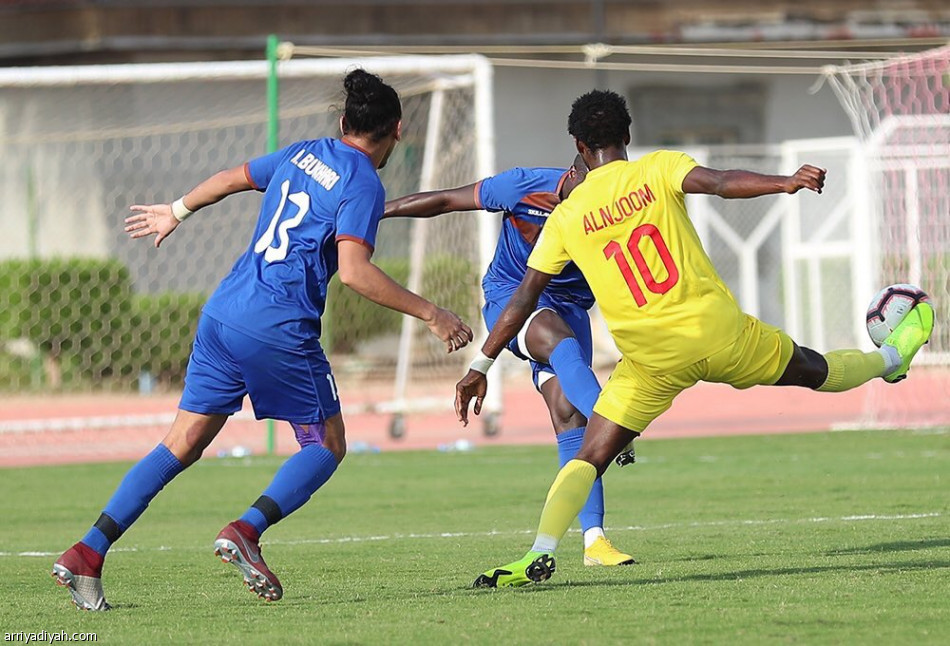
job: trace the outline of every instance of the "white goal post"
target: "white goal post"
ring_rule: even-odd
[[[135,310],[143,299],[163,300],[170,307],[209,294],[247,244],[259,201],[249,196],[233,197],[203,211],[157,252],[148,243],[129,241],[122,232],[122,220],[131,204],[171,200],[214,172],[266,153],[268,115],[265,97],[268,63],[248,61],[0,69],[0,119],[7,125],[0,135],[0,182],[6,187],[0,218],[5,233],[0,243],[0,262],[70,256],[115,261],[127,271],[129,309]],[[410,56],[286,60],[279,63],[281,146],[299,139],[338,135],[338,114],[343,101],[342,76],[358,66],[377,74],[398,90],[403,103],[403,139],[381,175],[389,197],[471,183],[495,172],[492,73],[490,62],[478,55]],[[420,322],[395,315],[332,284],[323,330],[325,346],[344,395],[344,409],[396,415],[392,432],[401,434],[401,416],[414,411],[451,408],[455,384],[481,340],[451,356]],[[457,311],[477,333],[482,332],[480,279],[494,252],[499,223],[497,216],[481,213],[446,216],[428,221],[388,220],[381,223],[375,263],[438,305]],[[174,389],[180,382],[185,357],[159,365],[149,353],[119,344],[109,350],[109,360],[85,360],[60,368],[57,389],[119,391],[163,387]],[[32,330],[21,339],[0,338],[4,350],[15,340],[23,356],[46,354],[45,330]],[[494,371],[485,410],[493,423],[501,409],[501,369]],[[13,378],[12,389],[46,387],[50,378],[25,371]],[[82,346],[99,334],[120,333],[101,321],[71,343]],[[84,303],[83,286],[68,286],[63,296]],[[33,297],[42,301],[59,286],[38,287]]]
[[[937,318],[933,335],[916,360],[907,383],[899,390],[877,382],[867,389],[866,425],[885,426],[946,425],[950,394],[950,264],[950,45],[878,62],[825,68],[824,74],[845,109],[862,144],[868,191],[868,245],[874,255],[869,267],[875,288],[906,281],[921,286],[931,297]]]

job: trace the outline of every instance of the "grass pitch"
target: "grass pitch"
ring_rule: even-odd
[[[405,452],[350,456],[339,472],[304,508],[266,533],[263,553],[284,584],[285,599],[268,605],[244,589],[237,569],[221,563],[211,553],[217,530],[241,513],[269,482],[280,458],[206,459],[171,483],[110,554],[103,576],[110,613],[79,613],[48,575],[52,561],[91,524],[129,465],[113,464],[3,470],[0,475],[3,522],[0,532],[0,632],[96,632],[100,643],[319,643],[323,644],[458,643],[765,643],[942,644],[950,642],[950,485],[950,434],[902,432],[857,432],[832,434],[638,441],[639,464],[606,475],[608,532],[615,544],[638,557],[640,565],[608,569],[582,567],[580,533],[570,532],[559,550],[556,576],[545,584],[514,590],[470,590],[469,586],[479,572],[521,556],[531,543],[540,508],[557,466],[554,447],[480,448],[470,453]]]

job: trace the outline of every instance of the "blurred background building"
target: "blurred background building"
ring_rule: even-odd
[[[263,56],[266,36],[273,33],[300,46],[326,49],[326,55],[355,55],[367,53],[483,53],[494,63],[498,166],[563,163],[571,148],[564,126],[571,99],[593,86],[610,87],[626,94],[635,117],[634,146],[773,143],[787,139],[852,134],[849,121],[827,86],[810,93],[822,65],[935,47],[950,41],[950,7],[945,0],[801,0],[797,1],[701,0],[433,0],[425,3],[406,0],[288,0],[273,2],[241,0],[0,0],[0,66],[258,59]],[[745,57],[721,55],[723,47],[747,50]],[[597,70],[584,64],[603,63]]]
[[[384,60],[404,100],[405,139],[381,175],[390,195],[473,182],[490,173],[518,165],[566,166],[576,153],[565,126],[573,99],[592,88],[610,88],[626,96],[633,116],[631,156],[660,146],[685,150],[706,166],[787,173],[808,162],[829,168],[824,195],[775,196],[746,201],[690,196],[690,213],[717,268],[746,310],[788,330],[797,341],[820,350],[870,344],[863,326],[866,302],[881,285],[916,281],[936,299],[940,317],[950,316],[950,11],[947,0],[840,1],[656,0],[430,0],[285,0],[0,0],[0,335],[0,391],[27,395],[64,392],[173,393],[180,385],[197,313],[208,294],[248,243],[245,222],[258,211],[253,196],[227,200],[188,222],[188,233],[156,252],[145,243],[130,241],[120,226],[130,204],[171,200],[211,173],[297,139],[335,135],[343,64]],[[333,365],[356,409],[400,417],[411,394],[425,407],[447,408],[431,400],[467,362],[465,356],[446,357],[422,327],[360,301],[334,282],[323,332]],[[474,215],[439,219],[424,227],[405,221],[384,221],[375,258],[388,272],[476,322],[479,276],[498,218]],[[950,328],[939,329],[919,362],[934,366],[909,398],[884,397],[874,385],[836,419],[850,423],[950,423]],[[281,40],[279,100],[270,104],[264,50]],[[603,329],[597,329],[597,366],[608,367],[617,354]],[[1,421],[22,414],[0,410],[0,437],[37,424]],[[429,57],[422,67],[395,72],[414,55]],[[269,118],[279,103],[279,136],[273,141]],[[165,421],[133,422],[160,431]],[[894,399],[903,399],[899,412],[885,410]],[[827,426],[828,416],[799,425]],[[60,431],[54,418],[39,425]]]

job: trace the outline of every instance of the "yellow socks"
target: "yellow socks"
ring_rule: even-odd
[[[817,390],[825,392],[841,392],[852,389],[884,374],[886,363],[884,356],[877,351],[867,353],[857,350],[836,350],[824,354],[828,367],[828,376],[825,382]]]
[[[553,553],[559,542],[575,519],[587,500],[597,475],[595,467],[589,463],[577,459],[568,461],[558,474],[548,493],[547,499],[541,517],[537,537],[531,552]]]

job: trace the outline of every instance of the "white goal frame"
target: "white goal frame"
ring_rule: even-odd
[[[493,69],[487,58],[477,55],[414,56],[410,55],[348,58],[298,58],[278,61],[278,79],[325,77],[341,77],[354,68],[361,67],[384,78],[396,74],[425,74],[432,78],[428,131],[439,132],[442,93],[449,88],[464,86],[472,88],[474,98],[475,144],[474,149],[476,176],[469,179],[473,182],[495,173],[495,149]],[[264,85],[269,73],[269,63],[264,60],[245,61],[34,67],[0,69],[0,88],[31,88],[161,83],[173,83],[179,81],[260,80],[262,107],[264,102]],[[412,398],[407,395],[407,385],[411,380],[412,349],[411,317],[407,317],[402,326],[392,400],[352,408],[349,412],[364,412],[370,409],[375,412],[394,415],[393,431],[402,415],[419,411],[452,409],[452,398]],[[479,277],[483,275],[493,257],[499,228],[498,215],[482,212],[477,215]],[[412,227],[409,287],[419,289],[425,258],[424,245],[428,222],[418,219]],[[484,404],[487,433],[502,411],[502,366],[498,364],[489,376],[489,390]],[[450,187],[436,186],[432,178],[432,169],[438,167],[439,144],[433,141],[425,144],[420,191]],[[486,337],[480,320],[468,320],[477,336],[464,352],[474,355]]]

